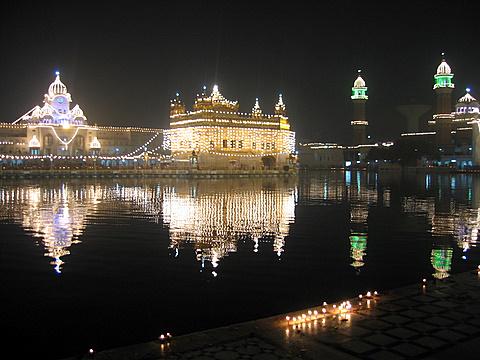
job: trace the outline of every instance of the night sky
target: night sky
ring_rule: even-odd
[[[117,3],[88,5],[83,2],[43,2],[33,5],[26,1],[7,1],[1,4],[1,43],[0,122],[11,122],[43,100],[43,96],[58,69],[73,98],[73,105],[79,103],[91,124],[169,128],[169,101],[178,90],[189,108],[204,84],[210,90],[216,82],[225,98],[240,101],[240,111],[249,112],[258,96],[264,112],[271,114],[279,93],[283,94],[292,126],[298,139],[345,143],[349,141],[352,108],[349,96],[357,69],[361,68],[369,90],[367,114],[370,123],[369,132],[374,140],[394,140],[406,127],[395,106],[407,103],[433,104],[433,75],[444,51],[455,76],[455,100],[463,95],[467,86],[471,87],[473,96],[480,98],[479,8],[474,1],[437,2],[411,6],[400,3],[395,7],[364,2],[333,1],[327,4],[288,2],[288,6],[280,2],[257,3],[248,1],[228,2],[197,2],[183,6],[161,5],[131,1],[129,6]]]

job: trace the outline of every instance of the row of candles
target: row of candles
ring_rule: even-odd
[[[337,316],[343,319],[348,320],[351,312],[355,310],[350,302],[348,300],[341,303],[340,305],[332,304],[330,310],[328,310],[328,305],[325,301],[322,305],[321,313],[317,310],[309,310],[305,313],[300,314],[296,316],[286,316],[285,319],[288,325],[297,325],[320,319],[325,319],[328,315]],[[373,299],[378,299],[379,295],[378,291],[368,291],[365,295],[361,294],[357,295],[359,300],[358,306],[362,306],[362,300],[366,298],[367,308],[370,308],[370,301]],[[173,337],[168,331],[166,334],[161,334],[157,339],[162,343],[166,343]],[[427,279],[423,278],[422,281],[422,288],[425,292],[427,281]],[[477,273],[480,277],[480,265],[477,266]],[[89,354],[93,356],[94,350],[89,348]]]
[[[316,310],[309,310],[305,313],[300,314],[295,316],[286,316],[285,319],[287,325],[295,325],[300,324],[319,319],[325,319],[329,315],[335,316],[338,315],[342,319],[348,320],[350,313],[354,310],[351,301],[345,301],[338,305],[332,304],[329,309],[328,303],[324,302],[320,311]],[[372,292],[368,291],[365,295],[361,294],[358,297],[360,301],[358,305],[361,306],[362,304],[362,300],[366,299],[367,303],[367,307],[370,308],[370,300],[378,298],[379,295],[377,291]]]
[[[161,334],[158,338],[158,340],[162,343],[161,345],[161,349],[163,352],[164,348],[164,342],[165,344],[166,342],[168,347],[168,342],[173,336],[168,332],[164,333],[166,334]],[[94,356],[95,352],[95,350],[91,348],[90,348],[88,352],[88,353],[90,356]]]
[[[329,315],[339,315],[340,317],[343,315],[345,319],[349,319],[344,315],[349,315],[352,311],[352,304],[348,301],[344,301],[338,307],[336,304],[332,304],[330,312],[328,309],[328,305],[325,301],[321,310],[320,314],[318,310],[309,310],[305,313],[300,314],[296,316],[286,316],[285,319],[287,325],[293,325],[302,324],[311,321],[319,319],[325,319]],[[368,291],[365,295],[361,294],[358,297],[360,301],[357,305],[362,306],[362,299],[366,298],[367,302],[367,308],[370,308],[370,299],[376,299],[379,295],[377,291],[372,292]],[[426,290],[427,279],[423,277],[422,282],[422,288],[424,294]],[[477,269],[477,273],[480,277],[480,265],[478,265]]]

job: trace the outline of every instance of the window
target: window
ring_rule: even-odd
[[[231,140],[230,144],[231,142],[231,148],[235,148],[236,146],[236,140]]]
[[[44,136],[44,146],[51,146],[53,143],[53,139],[52,135],[49,134]]]
[[[227,148],[228,146],[228,141],[227,140],[223,140],[223,148]]]
[[[215,147],[214,142],[215,141],[210,141],[210,145],[209,143],[210,147],[210,149],[214,149],[214,145]]]
[[[243,148],[243,140],[239,140],[238,143],[238,148],[241,148],[239,149]]]
[[[256,142],[252,142],[252,148],[255,149],[256,149]]]

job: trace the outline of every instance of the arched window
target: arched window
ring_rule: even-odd
[[[51,146],[53,145],[53,138],[51,134],[48,134],[44,136],[44,147]]]
[[[77,148],[83,149],[84,147],[85,141],[83,136],[81,135],[80,135],[76,137],[76,144]]]

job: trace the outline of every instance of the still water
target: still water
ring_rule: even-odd
[[[297,178],[229,179],[132,179],[0,181],[1,300],[3,329],[8,331],[3,344],[20,343],[25,345],[17,348],[18,356],[30,354],[54,359],[85,352],[91,347],[101,349],[151,340],[167,330],[175,335],[271,315],[354,296],[367,290],[385,290],[420,281],[424,277],[447,278],[450,274],[475,268],[480,262],[477,239],[480,222],[480,178],[473,175],[404,175],[338,171],[303,174]]]

